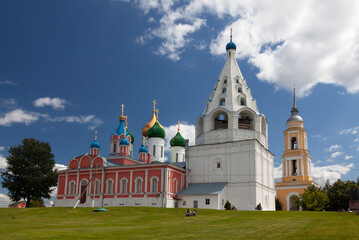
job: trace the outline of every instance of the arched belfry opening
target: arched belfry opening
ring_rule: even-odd
[[[201,115],[198,119],[196,126],[196,136],[200,136],[203,132],[203,118]]]
[[[291,138],[291,149],[293,150],[298,149],[297,140],[297,139],[298,138],[295,137]]]
[[[253,130],[254,128],[254,123],[253,119],[252,114],[247,111],[242,111],[238,116],[238,129],[244,129]]]
[[[225,106],[225,99],[223,98],[221,98],[219,102],[219,106]]]
[[[240,101],[240,105],[243,106],[247,106],[246,99],[245,98],[241,98]]]
[[[216,113],[213,118],[214,119],[213,130],[226,129],[228,129],[228,114],[222,111],[217,113]]]
[[[289,198],[288,207],[290,211],[298,211],[299,209],[299,197],[297,195],[293,195]]]

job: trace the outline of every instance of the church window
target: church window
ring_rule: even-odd
[[[75,189],[75,182],[72,181],[70,184],[70,188],[69,195],[74,195]]]
[[[134,192],[138,193],[141,193],[142,191],[142,180],[141,179],[137,179],[136,182],[136,191]]]
[[[178,184],[177,179],[174,179],[173,182],[173,193],[177,193],[178,188]]]
[[[186,206],[186,201],[183,201],[183,206]]]
[[[237,83],[239,83],[239,79],[237,77],[236,82]]]
[[[226,88],[223,88],[222,91],[222,93],[226,93]]]
[[[291,140],[291,149],[293,150],[297,149],[297,138],[295,137],[294,136]]]
[[[225,99],[223,98],[221,99],[220,100],[219,106],[220,105],[221,106],[225,106]]]
[[[95,182],[95,194],[99,194],[100,192],[100,183],[97,179]]]
[[[200,116],[197,122],[196,127],[196,136],[200,136],[203,132],[203,118],[204,117]]]
[[[153,149],[153,155],[155,158],[156,152],[156,146],[154,144]]]
[[[161,148],[161,157],[163,157],[163,155],[164,151],[162,150],[164,150],[162,145]]]
[[[178,162],[178,153],[176,153],[176,162]]]
[[[217,168],[221,168],[221,163],[218,162],[217,164]]]
[[[127,193],[127,180],[125,179],[124,178],[121,182],[121,193]]]
[[[227,79],[225,79],[224,82],[225,85],[227,83]]]
[[[107,185],[107,192],[108,194],[112,194],[113,193],[112,188],[113,190],[113,181],[112,180],[108,180]]]
[[[156,193],[158,188],[158,183],[157,185],[158,181],[157,178],[153,178],[152,183],[152,192]]]
[[[228,56],[231,57],[231,52],[228,52]]]
[[[208,205],[210,205],[210,199],[208,198],[205,199],[205,204]]]
[[[240,103],[242,106],[246,106],[246,100],[243,98],[241,98]]]
[[[113,153],[116,153],[116,143],[114,143],[113,148]]]
[[[297,160],[292,160],[292,176],[297,176],[298,172],[297,174]]]
[[[241,94],[242,90],[239,86],[238,91],[239,94],[240,92]]]
[[[214,119],[214,130],[221,129],[228,129],[228,117],[226,113],[221,113],[217,115],[216,115]]]
[[[245,112],[241,112],[238,116],[238,129],[253,129],[252,123],[252,119],[249,114]]]

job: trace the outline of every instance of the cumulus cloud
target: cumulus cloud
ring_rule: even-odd
[[[0,169],[6,169],[7,167],[7,160],[1,153],[0,155]]]
[[[37,121],[38,121],[40,116],[46,116],[35,112],[28,112],[21,109],[16,109],[14,110],[9,112],[3,115],[4,114],[0,114],[0,126],[12,126],[13,123],[24,123],[25,125],[29,125]]]
[[[67,169],[67,166],[62,164],[57,164],[56,162],[54,169],[55,171],[55,169],[59,171],[59,170],[63,170]]]
[[[40,98],[34,101],[33,103],[35,107],[41,107],[50,106],[54,109],[57,110],[61,110],[65,108],[65,104],[69,103],[65,100],[57,97],[56,98],[44,97],[45,98]]]
[[[0,108],[12,109],[17,107],[17,100],[15,99],[0,99]]]
[[[348,160],[353,158],[353,156],[349,155],[345,155],[345,160]]]
[[[337,144],[335,145],[333,145],[329,147],[328,151],[331,152],[338,149],[342,148],[342,146]]]
[[[328,180],[332,183],[339,179],[344,175],[348,173],[350,170],[354,169],[354,165],[355,164],[351,163],[350,164],[344,165],[337,164],[318,167],[313,164],[312,169],[312,175],[313,179],[318,185],[323,186],[324,186],[326,181]],[[274,172],[275,182],[279,181],[282,176],[282,164],[279,166],[274,168]]]
[[[357,126],[355,127],[342,130],[339,131],[339,134],[341,135],[354,134],[352,135],[358,134],[359,130],[359,126]]]
[[[337,152],[332,153],[330,157],[332,158],[332,159],[337,157],[343,154],[343,152],[341,152],[337,151]]]
[[[10,198],[5,194],[1,193],[0,194],[0,207],[4,208],[7,207],[8,207],[8,206],[11,202]]]
[[[194,125],[190,125],[185,123],[181,123],[180,126],[180,132],[183,138],[188,139],[189,139],[189,145],[194,145],[195,141],[195,127]],[[169,151],[170,145],[170,141],[177,133],[178,129],[178,125],[174,124],[176,125],[171,125],[167,127],[164,127],[166,133],[165,142],[165,151]]]
[[[137,0],[138,7],[146,14],[152,12],[157,24],[147,29],[143,36],[143,42],[156,38],[162,40],[156,52],[173,60],[179,60],[181,55],[192,43],[198,31],[213,30],[212,26],[208,26],[207,17],[221,20],[225,25],[213,39],[203,39],[210,43],[209,52],[214,55],[223,55],[225,51],[225,45],[229,39],[229,27],[233,28],[234,35],[233,39],[237,46],[237,53],[239,58],[247,58],[248,62],[258,69],[257,77],[261,80],[274,84],[278,88],[291,89],[295,82],[299,96],[309,95],[313,87],[320,83],[325,84],[331,84],[344,87],[347,93],[358,93],[359,86],[359,44],[357,40],[359,36],[359,16],[357,12],[359,8],[359,2],[354,0],[349,1],[313,1],[307,0],[292,2],[281,0],[274,0],[269,2],[265,0],[249,1],[215,0],[211,1],[203,0],[196,0],[181,2],[173,0],[166,1],[154,0]]]
[[[102,124],[103,122],[102,120],[98,118],[94,115],[81,115],[77,116],[71,115],[73,116],[69,116],[51,117],[47,117],[46,119],[47,121],[56,122],[65,122],[72,123],[89,124],[89,127],[87,127],[91,130],[93,130]]]

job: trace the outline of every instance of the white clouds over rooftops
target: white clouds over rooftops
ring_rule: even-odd
[[[338,149],[342,148],[342,146],[337,144],[330,146],[328,150],[330,152],[331,152]]]
[[[359,17],[357,13],[359,9],[359,2],[354,0],[348,1],[315,1],[305,0],[296,2],[281,0],[268,1],[264,0],[246,1],[216,0],[212,1],[200,0],[186,1],[183,5],[174,0],[165,1],[155,0],[137,0],[138,6],[145,14],[156,11],[151,17],[159,16],[153,27],[147,29],[141,39],[143,44],[156,37],[162,41],[155,52],[174,60],[179,60],[182,52],[193,43],[193,34],[200,30],[213,29],[207,25],[206,16],[212,15],[223,21],[229,16],[228,22],[210,42],[210,52],[214,55],[221,55],[225,53],[225,46],[229,39],[229,28],[233,26],[234,36],[234,41],[237,45],[237,53],[239,58],[247,58],[251,64],[259,70],[257,77],[261,80],[274,84],[277,89],[281,88],[290,89],[296,82],[299,97],[310,94],[312,88],[319,83],[326,84],[332,84],[344,87],[348,93],[359,93],[359,44],[358,40]]]
[[[180,126],[180,132],[183,138],[188,139],[189,139],[189,145],[194,145],[195,141],[195,127],[194,125],[190,125],[186,123],[181,123]],[[169,151],[170,145],[170,141],[177,133],[178,129],[178,125],[177,124],[175,125],[171,125],[168,127],[164,127],[166,134],[165,141],[165,151]]]
[[[36,100],[33,102],[34,106],[39,107],[51,106],[53,109],[57,110],[61,110],[65,108],[65,104],[69,103],[65,100],[57,97],[58,98],[43,97],[45,98],[40,98]]]

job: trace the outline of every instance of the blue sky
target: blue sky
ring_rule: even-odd
[[[116,130],[121,109],[120,104],[125,104],[125,113],[129,118],[129,129],[135,137],[135,152],[140,148],[142,126],[151,119],[153,99],[158,102],[160,123],[167,128],[167,138],[173,137],[176,130],[175,125],[178,120],[184,123],[182,135],[193,140],[194,125],[197,117],[203,110],[225,61],[225,46],[229,39],[229,28],[233,27],[234,41],[237,45],[237,60],[261,112],[268,117],[270,151],[274,153],[276,172],[280,173],[281,156],[283,152],[283,134],[292,104],[292,87],[295,82],[299,97],[297,104],[308,133],[309,149],[314,166],[313,174],[317,182],[322,183],[327,179],[334,181],[338,178],[354,180],[358,177],[359,129],[359,113],[356,106],[359,101],[359,36],[358,1],[332,1],[328,3],[315,3],[311,1],[271,1],[270,5],[265,1],[164,1],[68,0],[38,0],[34,1],[2,0],[0,5],[0,165],[4,167],[9,146],[18,145],[24,137],[33,137],[40,140],[50,142],[57,163],[64,165],[74,156],[80,155],[87,151],[97,129],[102,155],[108,155],[110,134]]]

